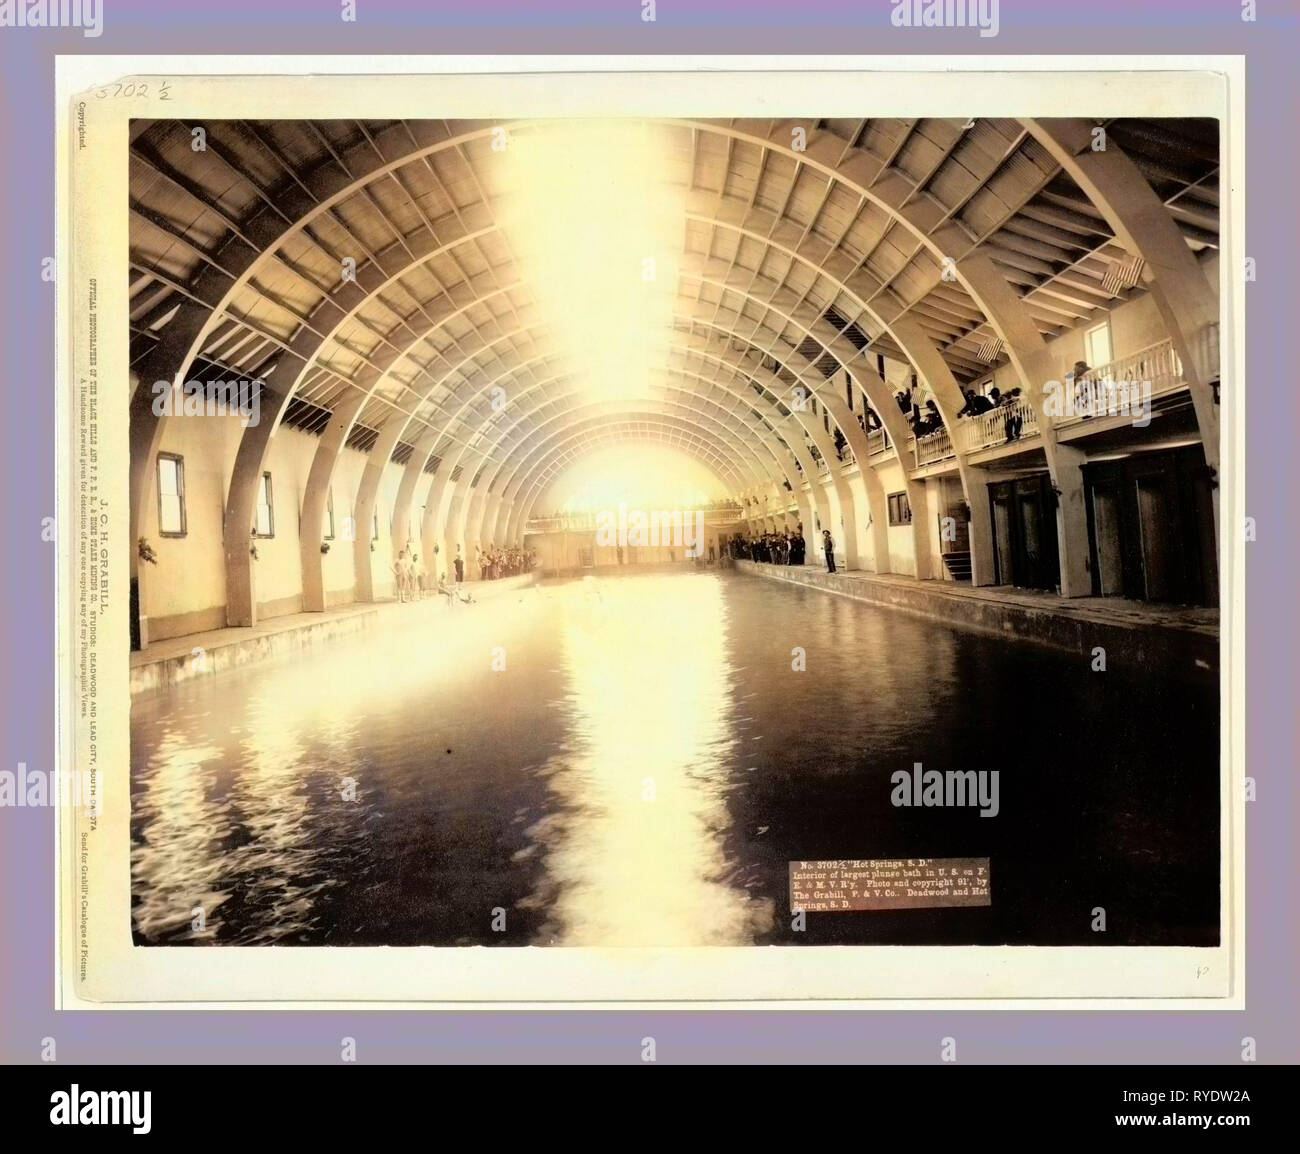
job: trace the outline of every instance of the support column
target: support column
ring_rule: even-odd
[[[461,473],[459,481],[453,482],[444,531],[439,535],[445,538],[448,559],[454,560],[457,545],[461,546],[468,576],[472,567],[473,553],[472,543],[466,539],[466,524],[472,492],[471,482],[483,459],[476,451],[468,450],[461,455],[459,463]]]
[[[846,383],[851,389],[853,378],[848,371],[837,373],[832,388],[818,394],[823,404],[844,434],[848,446],[852,451],[859,470],[859,479],[855,496],[860,495],[866,508],[873,556],[873,572],[886,572],[889,567],[887,499],[878,477],[868,463],[870,452],[866,436],[846,402],[840,398],[837,387]]]
[[[378,491],[383,475],[395,446],[408,422],[405,417],[394,417],[384,424],[375,443],[370,450],[358,491],[355,508],[356,536],[354,543],[354,577],[357,602],[372,602],[376,600],[373,575],[374,555],[371,551],[372,528]]]
[[[1058,442],[1052,416],[1044,408],[1044,390],[1049,381],[1063,387],[1053,358],[1036,325],[1012,287],[990,259],[977,251],[957,262],[957,273],[977,295],[1005,344],[1024,396],[1035,412],[1045,460],[1057,499],[1056,518],[1061,593],[1067,597],[1089,596],[1092,592],[1090,551],[1082,467],[1084,452]]]
[[[263,419],[247,428],[241,437],[228,489],[223,537],[226,577],[227,625],[231,627],[251,627],[257,623],[256,565],[250,552],[257,494],[265,457],[276,421],[267,418],[263,408]]]
[[[419,531],[420,548],[426,556],[435,557],[441,571],[446,570],[450,581],[453,577],[454,548],[449,552],[442,533],[451,500],[454,494],[454,484],[449,481],[452,466],[445,459],[438,466],[429,487]]]
[[[508,547],[510,543],[506,541],[500,541],[496,528],[497,512],[501,499],[500,494],[488,494],[484,501],[478,524],[477,532],[480,540],[485,540],[491,543],[499,542],[503,548]],[[481,486],[486,487],[487,483],[486,478],[481,482]]]
[[[896,458],[900,464],[909,505],[913,511],[911,528],[917,578],[924,580],[931,576],[930,557],[930,538],[925,518],[917,515],[918,506],[925,507],[924,484],[911,478],[915,463],[907,447],[910,429],[892,394],[889,384],[863,361],[854,365],[850,375],[855,379],[877,413],[892,443]],[[882,533],[885,567],[882,571],[891,571],[888,540],[888,516],[886,508]],[[863,469],[871,468],[864,463]]]
[[[965,400],[954,376],[938,350],[917,323],[905,317],[893,320],[892,330],[923,381],[931,390],[945,426],[951,436],[959,474],[971,515],[969,527],[971,546],[972,586],[994,584],[991,519],[987,493],[988,479],[985,471],[969,464],[957,434],[958,422],[957,413],[964,406]]]
[[[323,522],[334,465],[342,449],[357,414],[368,399],[368,394],[357,392],[337,406],[317,446],[304,493],[299,529],[303,606],[304,612],[321,612],[326,608],[321,547],[323,540]]]
[[[495,535],[504,539],[510,544],[522,545],[522,533],[518,540],[510,534],[509,529],[510,515],[513,508],[513,503],[506,500],[502,496],[497,498],[497,507],[494,514],[493,531]]]

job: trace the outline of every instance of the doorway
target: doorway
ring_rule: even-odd
[[[1199,445],[1173,450],[1151,452],[1083,466],[1094,594],[1162,603],[1214,605],[1218,597],[1217,561],[1215,557],[1212,482]]]
[[[1055,495],[1046,472],[1010,481],[996,482],[989,485],[994,543],[995,583],[1027,588],[1053,590],[1059,586],[1059,570],[1055,510]]]

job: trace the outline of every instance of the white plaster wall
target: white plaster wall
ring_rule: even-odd
[[[915,576],[917,570],[912,529],[910,525],[888,526],[889,559],[888,572]],[[884,512],[887,523],[888,511],[888,495],[905,490],[903,469],[896,459],[890,459],[888,463],[876,468],[886,497],[886,508]]]
[[[184,459],[187,532],[184,538],[163,538],[157,530],[157,468],[151,470],[142,531],[158,556],[158,565],[140,565],[142,613],[149,618],[152,639],[224,625],[225,585],[223,526],[228,485],[243,428],[237,417],[181,417],[166,421],[159,449]],[[275,537],[248,539],[257,549],[256,594],[262,616],[297,611],[301,594],[299,523],[302,495],[320,439],[292,428],[280,428],[269,443],[265,469],[271,473]],[[365,465],[365,455],[346,448],[337,462],[332,483],[336,536],[322,562],[328,601],[335,604],[352,600],[355,589],[353,545],[344,538],[346,518],[351,517]],[[371,558],[378,596],[392,595],[390,519],[402,468],[390,463],[382,475],[378,497],[380,540]],[[355,532],[370,537],[371,526],[355,526]]]
[[[227,481],[243,429],[237,417],[184,417],[166,420],[159,451],[183,457],[187,532],[180,538],[162,538],[158,526],[158,487],[156,459],[148,474],[148,491],[140,534],[150,542],[158,560],[156,565],[140,563],[141,613],[150,618],[152,635],[160,635],[151,623],[163,623],[166,618],[208,610],[224,614],[225,596],[224,548],[222,531]]]
[[[873,534],[874,526],[869,526],[868,522],[873,515],[869,502],[864,481],[860,477],[851,479],[850,484],[854,504],[858,568],[871,570],[876,568]],[[887,515],[887,510],[880,510],[879,515],[883,517]]]

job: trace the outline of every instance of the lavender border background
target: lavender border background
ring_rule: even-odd
[[[1297,822],[1300,806],[1294,679],[1296,536],[1284,506],[1296,487],[1294,435],[1300,414],[1287,338],[1297,329],[1297,160],[1300,96],[1290,52],[1300,19],[1291,0],[1261,0],[1257,23],[1242,23],[1240,0],[1198,0],[1176,5],[1143,0],[1001,0],[999,36],[981,40],[971,30],[898,30],[889,26],[889,0],[801,0],[759,10],[745,0],[659,0],[656,24],[640,23],[640,0],[493,0],[416,10],[400,0],[358,0],[359,23],[342,24],[336,1],[238,0],[191,6],[156,0],[104,0],[104,33],[93,40],[74,30],[0,28],[0,270],[0,389],[3,397],[0,598],[2,767],[50,768],[54,760],[54,547],[41,541],[41,518],[54,515],[54,286],[40,280],[41,261],[54,253],[54,57],[56,53],[195,52],[330,53],[377,53],[1017,53],[1242,53],[1247,61],[1247,234],[1242,250],[1258,260],[1258,281],[1248,287],[1247,363],[1254,420],[1247,425],[1247,509],[1260,533],[1247,554],[1246,772],[1257,779],[1260,799],[1247,811],[1247,1010],[1239,1012],[866,1011],[862,1012],[544,1011],[300,1011],[54,1012],[53,810],[0,808],[0,1060],[38,1062],[42,1037],[56,1038],[60,1063],[337,1062],[341,1036],[354,1036],[360,1062],[640,1062],[640,1038],[653,1033],[660,1062],[937,1062],[941,1037],[954,1036],[962,1063],[1134,1062],[1231,1064],[1240,1061],[1242,1036],[1257,1038],[1259,1062],[1300,1060],[1300,932],[1296,927]]]

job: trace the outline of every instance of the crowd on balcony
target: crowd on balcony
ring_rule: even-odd
[[[926,400],[922,405],[919,395],[919,390],[911,388],[906,390],[899,390],[895,395],[895,399],[908,421],[913,433],[917,438],[943,430],[945,426],[943,419],[933,398]]]
[[[869,433],[884,428],[880,418],[872,408],[868,407],[863,411],[857,412],[857,420],[860,427],[864,433]]]
[[[1022,411],[1018,403],[1022,397],[1020,387],[1004,393],[995,386],[985,395],[966,386],[963,391],[965,403],[955,416],[959,418],[981,417],[996,410],[1005,410],[1002,417],[1006,441],[1013,441],[1020,438],[1024,420]],[[922,404],[917,396],[917,390],[913,388],[896,392],[895,397],[900,409],[907,418],[914,434],[918,438],[945,429],[945,424],[935,401],[931,397]]]
[[[966,403],[957,415],[962,418],[978,417],[997,410],[1003,410],[1002,419],[1006,442],[1020,439],[1023,427],[1023,414],[1018,402],[1021,398],[1021,389],[1017,386],[1004,394],[995,385],[986,395],[975,392],[971,387],[963,390]]]

